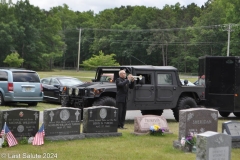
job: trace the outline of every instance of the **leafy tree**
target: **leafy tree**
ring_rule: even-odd
[[[66,47],[66,46],[62,39],[63,39],[63,36],[61,32],[59,32],[61,29],[61,22],[60,18],[55,15],[51,16],[48,16],[45,22],[44,34],[43,33],[42,38],[44,41],[44,49],[45,49],[42,53],[42,57],[47,59],[50,61],[48,61],[50,68],[51,70],[56,58],[63,56],[63,52],[65,51]]]
[[[8,4],[4,5],[0,3],[0,41],[0,66],[4,66],[3,61],[9,53],[11,53],[14,49],[14,38],[15,40],[14,33],[15,35],[18,29],[17,25],[18,25],[16,20],[14,16],[14,8],[12,7],[8,7]]]
[[[24,59],[20,58],[19,59],[19,55],[16,51],[15,53],[12,53],[6,57],[6,58],[3,62],[9,65],[9,67],[20,67],[21,65],[24,61]]]
[[[99,55],[92,55],[94,56],[89,59],[82,62],[84,63],[80,65],[87,69],[94,69],[98,67],[99,66],[119,66],[119,62],[118,64],[114,58],[116,56],[115,54],[103,55],[105,54],[101,51],[99,51]]]

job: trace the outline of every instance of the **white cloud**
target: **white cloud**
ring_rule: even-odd
[[[129,5],[134,6],[138,5],[139,6],[143,5],[149,7],[155,7],[160,9],[167,4],[170,5],[174,5],[178,2],[183,6],[190,5],[188,4],[194,3],[198,5],[199,6],[204,5],[204,3],[208,1],[206,0],[29,0],[30,4],[37,6],[41,9],[49,10],[50,8],[58,6],[62,6],[63,4],[67,4],[71,10],[83,12],[84,11],[94,10],[94,13],[99,13],[99,11],[103,11],[104,9],[108,9],[123,6]],[[14,4],[15,2],[16,4],[17,0],[12,0]]]

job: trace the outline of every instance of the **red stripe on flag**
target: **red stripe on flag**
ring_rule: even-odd
[[[33,140],[32,145],[40,145],[44,144],[44,139],[45,133],[44,129],[44,125],[43,123],[39,130],[36,134]]]
[[[6,134],[6,138],[8,142],[9,147],[17,145],[19,143],[17,141],[11,132],[9,132]]]

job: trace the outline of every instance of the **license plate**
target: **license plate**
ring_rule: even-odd
[[[25,92],[31,92],[32,88],[30,87],[25,87]]]

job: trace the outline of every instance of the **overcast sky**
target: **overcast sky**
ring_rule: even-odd
[[[182,6],[186,6],[192,3],[194,3],[198,5],[199,6],[204,5],[204,3],[208,1],[206,0],[29,0],[30,4],[36,6],[37,6],[41,9],[49,10],[50,8],[58,6],[62,6],[64,3],[68,5],[70,10],[84,12],[82,11],[87,11],[91,10],[95,13],[98,14],[100,10],[101,11],[112,8],[129,5],[134,6],[138,5],[139,6],[143,5],[149,7],[155,7],[160,9],[167,4],[168,5],[175,5],[178,1],[181,5]],[[13,4],[17,2],[17,0],[12,0]]]

